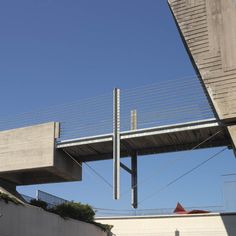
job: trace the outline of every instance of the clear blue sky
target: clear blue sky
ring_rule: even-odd
[[[13,115],[23,112],[58,104],[91,97],[110,92],[114,87],[127,88],[193,75],[194,71],[187,55],[168,7],[166,0],[128,0],[124,1],[104,0],[62,0],[9,0],[0,2],[0,116]],[[222,205],[221,174],[236,173],[236,163],[232,151],[227,151],[219,158],[214,160],[178,183],[143,203],[139,208],[153,208],[174,207],[177,201],[181,201],[185,205]],[[211,149],[199,151],[148,156],[139,159],[139,181],[154,176],[148,183],[139,186],[139,199],[141,200],[199,162],[219,149]],[[30,195],[35,195],[35,190],[40,189],[62,197],[91,204],[96,207],[115,208],[130,208],[130,193],[123,195],[120,201],[112,201],[112,190],[85,168],[82,182],[20,187],[18,191]],[[112,183],[112,161],[104,161],[92,164],[94,168]],[[180,155],[184,157],[164,174],[158,175],[159,171],[173,158]],[[129,188],[130,181],[128,175],[122,171],[122,192]]]

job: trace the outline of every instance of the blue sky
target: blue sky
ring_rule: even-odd
[[[53,105],[70,102],[111,92],[114,87],[124,89],[194,75],[194,71],[183,45],[172,17],[165,0],[129,0],[125,1],[103,0],[64,1],[60,0],[19,0],[0,1],[0,108],[1,117],[8,115],[13,116],[18,113],[35,110]],[[166,190],[150,199],[144,201],[140,208],[154,208],[173,207],[179,201],[188,206],[197,205],[222,205],[221,174],[236,173],[236,163],[232,151],[226,151],[221,156]],[[219,149],[212,149],[191,152],[177,153],[140,157],[139,162],[139,182],[152,176],[151,181],[139,186],[139,196],[141,200],[166,184],[174,178],[208,157]],[[34,195],[37,188],[65,198],[89,203],[97,207],[130,209],[130,194],[124,194],[119,202],[112,200],[112,190],[85,168],[83,182],[20,187],[19,191],[29,195]],[[112,183],[112,161],[104,161],[91,164],[94,168]],[[175,166],[171,166],[166,173],[158,175],[158,171],[176,156],[183,156]],[[129,188],[129,175],[122,171],[122,192]]]

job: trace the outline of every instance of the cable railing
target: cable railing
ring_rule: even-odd
[[[146,216],[165,215],[173,215],[177,213],[174,213],[174,208],[163,208],[135,210],[125,210],[105,209],[99,209],[99,207],[96,211],[96,217],[105,217],[132,216]],[[206,211],[210,213],[224,213],[225,211],[224,207],[222,206],[195,206],[197,207],[192,206],[191,207],[187,207],[184,209],[188,212],[190,212],[197,209],[202,209],[200,210]]]
[[[213,113],[201,86],[200,82],[197,77],[192,78],[184,78],[186,79],[168,81],[132,89],[121,91],[121,130],[125,131],[130,128],[130,111],[136,110],[137,128],[148,128],[152,126],[168,125],[206,119],[214,117]]]
[[[147,209],[143,209],[139,210],[135,209],[127,210],[129,209],[115,209],[99,208],[93,207],[94,210],[96,214],[96,217],[106,217],[127,216],[144,216],[165,215],[171,215],[175,214],[174,212],[174,208],[161,208]],[[38,189],[36,198],[35,198],[22,194],[21,195],[25,200],[25,201],[29,203],[33,200],[39,200],[44,202],[47,203],[47,207],[50,208],[54,207],[58,205],[70,202],[70,201],[40,190],[39,191]],[[187,212],[199,209],[206,211],[208,211],[211,213],[221,213],[225,212],[225,210],[224,206],[195,206],[190,207],[186,207],[185,209]]]
[[[136,122],[136,128],[148,128],[165,125],[168,125],[214,118],[214,114],[203,91],[200,81],[197,77],[191,77],[187,78],[174,80],[168,80],[153,84],[130,89],[121,90],[120,106],[121,116],[120,123],[121,131],[129,131],[131,127],[132,114],[135,110]],[[60,122],[60,137],[59,141],[106,134],[112,133],[113,125],[113,98],[112,93],[100,96],[67,104],[51,107],[33,112],[20,114],[13,117],[0,118],[0,130],[5,130],[34,125],[53,121]]]

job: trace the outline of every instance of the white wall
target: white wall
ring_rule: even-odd
[[[236,213],[234,214],[212,214],[190,215],[174,215],[170,216],[130,217],[103,218],[98,218],[97,222],[114,225],[112,232],[117,236],[236,236]]]
[[[0,236],[107,236],[107,234],[97,227],[93,225],[86,223],[70,219],[71,220],[65,220],[59,216],[51,213],[49,213],[40,208],[32,206],[14,205],[16,204],[10,203],[6,204],[3,200],[0,200]]]

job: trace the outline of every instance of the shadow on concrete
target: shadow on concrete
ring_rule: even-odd
[[[236,234],[236,213],[223,213],[222,212],[221,217],[223,223],[228,236],[235,236]]]

